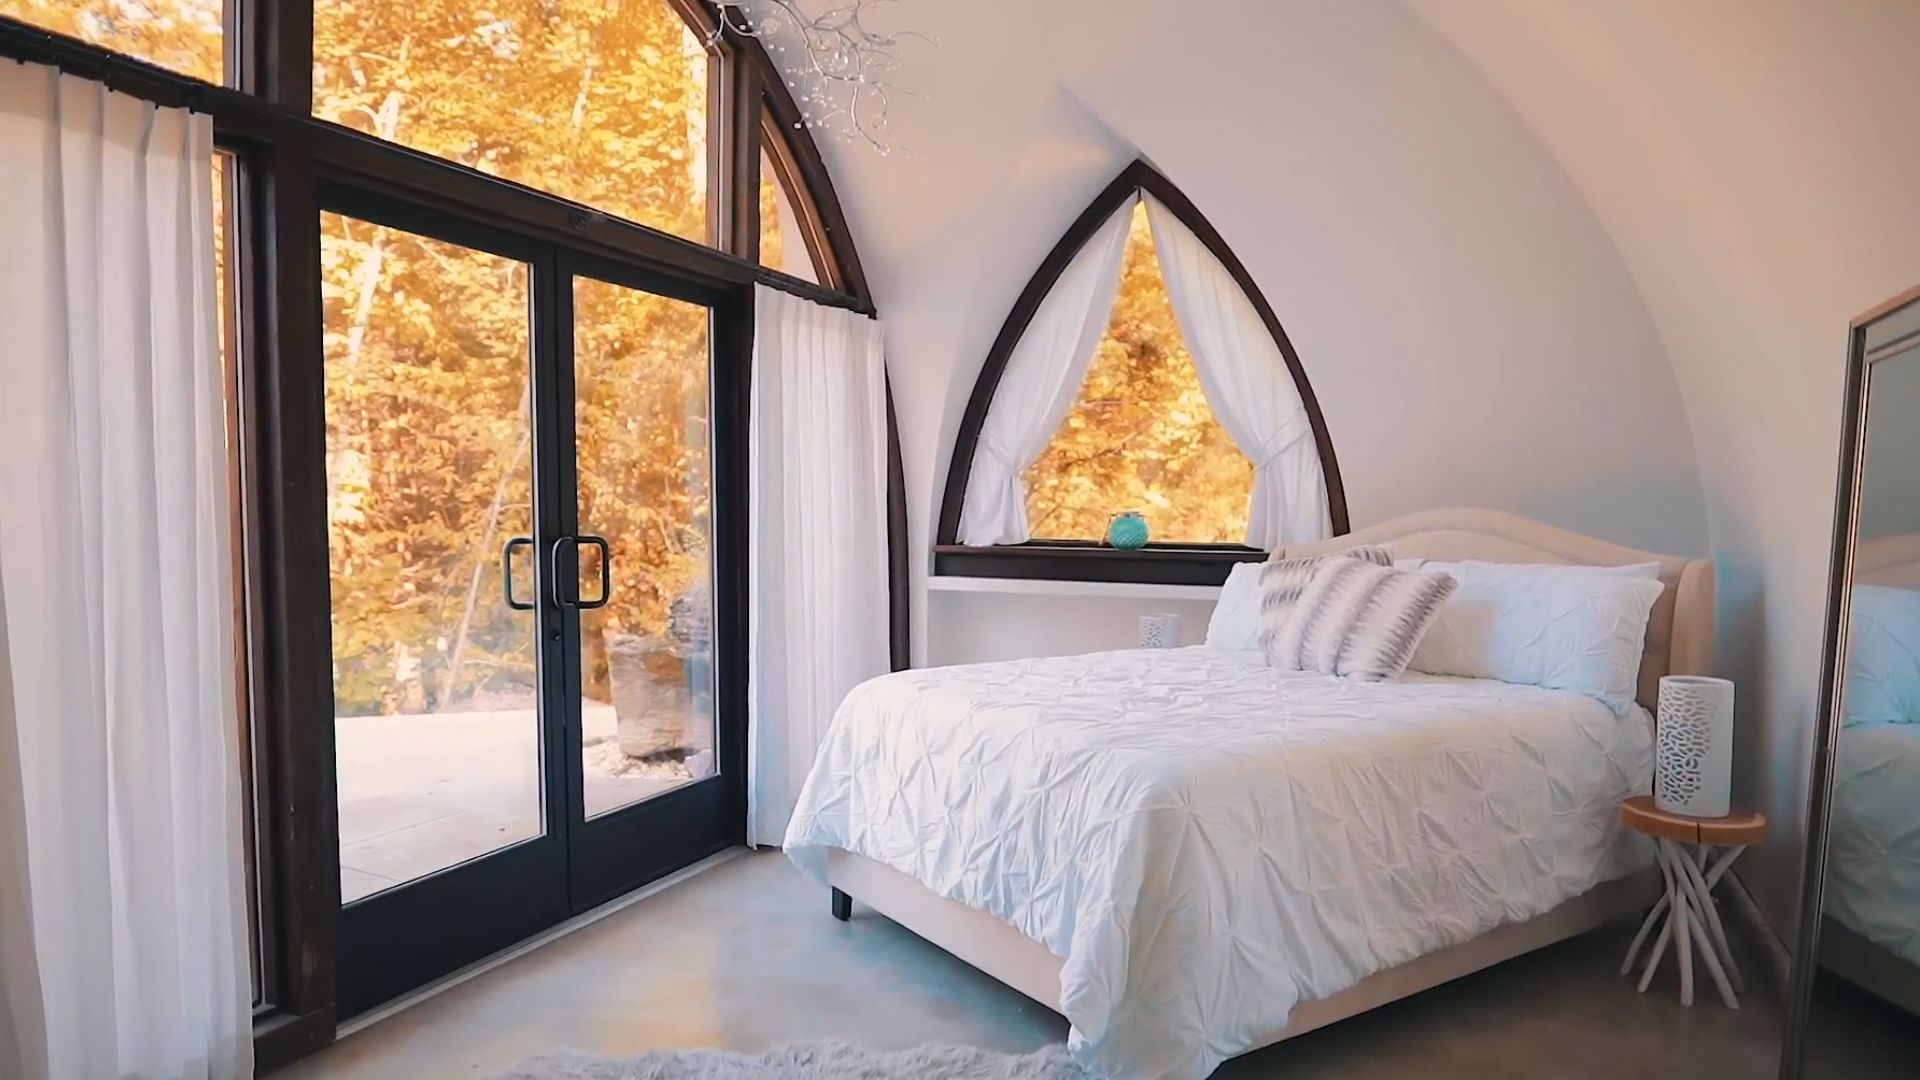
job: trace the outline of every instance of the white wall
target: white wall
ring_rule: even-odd
[[[1851,317],[1920,280],[1920,134],[1919,5],[1903,0],[1729,0],[1572,2],[1409,0],[1513,101],[1572,176],[1622,253],[1669,353],[1695,434],[1721,588],[1723,666],[1741,683],[1735,782],[1740,796],[1763,807],[1785,833],[1746,860],[1746,880],[1783,934],[1792,924],[1804,822],[1806,763],[1812,737],[1847,325]]]
[[[932,595],[939,617],[930,621],[927,651],[935,663],[951,664],[1036,656],[1071,655],[1094,651],[1134,648],[1139,646],[1139,617],[1144,614],[1172,614],[1180,616],[1179,645],[1202,644],[1215,603],[1210,599],[1115,596],[1096,597],[941,591]]]
[[[1610,240],[1573,184],[1519,116],[1441,36],[1394,0],[1213,3],[1214,16],[1194,18],[1195,5],[1138,0],[924,0],[895,9],[894,20],[938,38],[938,47],[908,47],[900,81],[923,97],[895,99],[898,153],[883,157],[856,143],[823,146],[888,328],[919,581],[956,424],[987,348],[1020,288],[1073,216],[1130,159],[1143,154],[1186,190],[1241,256],[1288,329],[1327,415],[1357,526],[1419,508],[1452,505],[1505,508],[1630,544],[1684,553],[1704,552],[1706,532],[1692,439],[1655,327]],[[916,591],[920,659],[929,643],[955,639],[942,620],[978,624],[977,604]],[[1063,600],[1052,615],[1066,641],[1102,640],[1115,611]]]

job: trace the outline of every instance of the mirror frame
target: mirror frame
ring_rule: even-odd
[[[1818,696],[1818,714],[1809,781],[1807,828],[1791,976],[1785,1005],[1786,1023],[1779,1074],[1780,1080],[1798,1080],[1804,1073],[1812,992],[1817,972],[1832,799],[1833,763],[1837,749],[1844,684],[1841,659],[1846,653],[1870,388],[1874,364],[1909,351],[1913,342],[1899,338],[1871,352],[1866,349],[1867,327],[1903,308],[1920,302],[1920,286],[1876,306],[1853,320],[1849,327],[1844,396]]]

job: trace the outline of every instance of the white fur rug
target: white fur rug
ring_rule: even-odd
[[[929,1045],[898,1052],[872,1052],[838,1040],[788,1045],[755,1055],[715,1050],[661,1051],[616,1061],[567,1049],[537,1054],[496,1075],[492,1080],[1084,1080],[1084,1073],[1071,1060],[1064,1046],[1053,1046],[1029,1055],[1013,1055],[973,1049]]]

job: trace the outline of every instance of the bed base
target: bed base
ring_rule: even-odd
[[[1819,943],[1819,963],[1834,974],[1915,1015],[1920,1017],[1920,969],[1828,915],[1822,919]]]
[[[1248,1051],[1272,1045],[1423,991],[1612,922],[1641,916],[1661,895],[1658,871],[1649,870],[1606,883],[1527,922],[1503,925],[1471,941],[1445,948],[1375,974],[1330,997],[1298,1003],[1284,1027],[1261,1038]],[[990,915],[941,896],[905,874],[863,856],[835,849],[828,854],[835,917],[847,919],[852,897],[965,962],[1055,1012],[1060,1012],[1060,974],[1063,961],[1037,942]]]

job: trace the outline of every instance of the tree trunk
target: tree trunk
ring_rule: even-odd
[[[346,335],[344,365],[344,390],[351,388],[357,379],[364,352],[373,307],[378,295],[389,232],[385,226],[375,226],[367,253],[360,267],[354,306]],[[366,459],[369,449],[365,423],[350,415],[340,418],[341,446],[329,446],[329,456],[336,450],[349,451],[358,459],[359,468],[371,468]],[[375,132],[390,141],[397,130],[403,97],[396,92],[388,94],[374,117]],[[329,460],[329,509],[338,504],[340,493],[335,487],[341,471]]]
[[[354,315],[349,327],[346,345],[347,368],[350,374],[357,371],[370,321],[371,310],[378,291],[389,229],[376,225],[366,260],[362,264]],[[373,118],[374,135],[392,143],[396,138],[404,96],[395,90],[387,94]]]
[[[463,605],[439,696],[442,703],[450,702],[458,686],[458,678],[463,665],[484,572],[490,563],[507,494],[518,465],[527,455],[531,434],[528,418],[531,387],[530,380],[523,390],[516,414],[517,433],[512,453],[503,463],[474,553]]]

